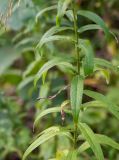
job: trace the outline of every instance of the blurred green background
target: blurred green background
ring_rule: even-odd
[[[21,160],[22,156],[24,152],[32,141],[36,133],[54,124],[62,124],[61,115],[59,114],[53,114],[44,118],[39,124],[37,130],[33,134],[33,122],[38,112],[48,107],[61,105],[62,101],[69,98],[69,91],[68,89],[60,94],[54,100],[44,100],[38,101],[36,97],[46,97],[54,94],[62,87],[68,84],[70,78],[67,72],[62,68],[53,68],[47,75],[46,83],[44,85],[40,80],[37,87],[34,89],[33,81],[35,75],[44,63],[55,55],[67,57],[73,54],[74,50],[73,46],[68,44],[67,42],[56,42],[48,43],[42,51],[34,50],[44,32],[54,25],[55,25],[55,21],[56,11],[54,10],[46,13],[41,17],[39,17],[36,24],[36,16],[40,10],[46,7],[57,3],[57,0],[22,0],[18,2],[17,0],[0,0],[0,160]],[[76,0],[77,6],[78,8],[90,10],[101,16],[109,27],[115,34],[118,40],[119,38],[119,0]],[[119,142],[119,122],[110,114],[106,110],[94,108],[86,111],[84,118],[84,121],[88,123],[92,127],[95,132],[106,134]],[[81,35],[81,37],[90,39],[95,50],[95,56],[104,58],[110,61],[115,65],[119,65],[119,46],[114,38],[110,39],[107,43],[104,39],[103,33],[100,31],[88,31]],[[106,95],[113,101],[119,105],[119,73],[113,72],[110,73],[110,83],[108,86],[105,81],[104,76],[101,72],[97,72],[94,76],[86,79],[85,83],[85,87],[98,91]],[[66,150],[69,146],[69,140],[60,138],[56,138],[44,144],[38,149],[31,154],[29,160],[47,160],[56,155],[60,157],[63,154],[65,154]],[[106,160],[119,160],[119,152],[109,147],[103,147]],[[92,153],[90,150],[82,156],[82,160],[93,160],[94,158]],[[86,19],[78,16],[78,25],[79,27],[91,22]],[[63,25],[71,26],[65,17],[64,17]],[[65,125],[72,120],[66,115]],[[89,100],[86,96],[83,100],[85,102]],[[43,54],[43,59],[39,56]]]

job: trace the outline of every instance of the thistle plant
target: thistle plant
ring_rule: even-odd
[[[34,84],[36,87],[40,78],[42,77],[44,83],[48,70],[56,66],[64,68],[70,75],[70,79],[68,84],[55,95],[47,98],[52,99],[58,95],[62,90],[69,88],[70,92],[69,99],[62,103],[61,107],[55,107],[46,109],[39,113],[35,120],[34,125],[34,129],[39,122],[39,120],[48,114],[61,112],[62,120],[66,119],[65,118],[65,114],[69,115],[72,121],[69,125],[52,126],[44,130],[39,134],[35,140],[28,148],[23,156],[23,160],[25,160],[30,153],[39,146],[54,137],[59,135],[66,136],[70,140],[71,144],[70,148],[66,155],[61,159],[73,160],[80,159],[80,155],[88,149],[91,148],[97,160],[105,160],[104,155],[102,150],[101,145],[108,145],[113,148],[119,150],[119,144],[109,137],[105,135],[100,134],[93,131],[88,124],[84,123],[82,119],[84,113],[88,108],[95,107],[100,107],[106,109],[118,119],[119,119],[119,107],[102,94],[91,90],[84,90],[84,83],[86,78],[94,75],[97,71],[101,71],[105,77],[107,82],[109,81],[108,76],[109,71],[114,70],[118,70],[118,67],[113,65],[112,63],[106,60],[99,58],[95,58],[93,48],[90,41],[87,39],[81,39],[80,36],[83,32],[91,30],[101,30],[105,33],[105,38],[107,41],[112,34],[102,19],[97,15],[91,11],[83,10],[78,9],[74,0],[59,0],[58,5],[51,6],[42,10],[38,13],[36,17],[36,21],[38,21],[39,17],[46,12],[53,10],[57,10],[56,21],[56,25],[51,28],[45,32],[40,41],[36,47],[36,50],[42,53],[42,49],[48,42],[57,41],[67,41],[67,45],[74,45],[74,54],[68,58],[55,56],[49,61],[42,65],[35,77]],[[81,16],[88,19],[94,23],[89,24],[79,27],[78,20]],[[83,94],[93,99],[93,100],[82,104]],[[64,18],[68,20],[70,24],[66,26],[62,23]],[[58,159],[55,156],[53,160]],[[40,58],[42,58],[42,54],[40,54]],[[71,106],[68,109],[67,106]],[[65,72],[65,73],[67,77],[67,73]],[[44,98],[40,97],[39,99]]]

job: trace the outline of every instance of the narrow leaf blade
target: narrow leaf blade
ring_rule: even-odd
[[[78,13],[78,14],[87,18],[91,20],[97,24],[102,28],[105,33],[107,38],[109,37],[110,33],[108,28],[105,23],[102,19],[103,18],[101,18],[96,14],[90,11],[83,10],[79,10]]]
[[[79,123],[79,128],[82,133],[82,134],[88,143],[90,144],[91,148],[93,151],[95,155],[98,160],[104,160],[104,158],[102,150],[100,145],[97,141],[97,139],[95,135],[91,129],[87,124],[83,123]]]
[[[80,108],[82,101],[83,90],[84,84],[84,78],[82,76],[78,76],[78,75],[74,77],[71,83],[70,97],[72,110],[73,112],[74,120],[77,124],[79,114]]]

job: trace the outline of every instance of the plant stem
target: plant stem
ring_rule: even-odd
[[[80,67],[79,63],[80,59],[78,45],[79,41],[78,38],[78,34],[77,21],[77,15],[74,2],[72,2],[72,7],[74,20],[74,24],[75,38],[75,49],[77,56],[77,66],[78,74],[80,74]]]
[[[79,75],[80,73],[80,63],[79,65],[80,58],[78,46],[79,40],[78,39],[78,35],[77,20],[77,12],[76,11],[74,2],[72,2],[72,8],[74,20],[74,24],[75,38],[75,50],[77,57],[77,70]],[[77,131],[78,127],[77,129],[77,123],[74,123],[74,127],[75,131],[74,132],[74,149],[78,148],[77,147]]]
[[[78,148],[77,147],[77,124],[74,124],[75,129],[74,134],[74,149]]]

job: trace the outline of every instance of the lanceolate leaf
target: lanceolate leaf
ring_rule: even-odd
[[[110,80],[110,71],[106,69],[101,69],[100,72],[103,78],[104,76],[105,79],[107,84],[109,84]]]
[[[78,29],[78,33],[80,33],[90,30],[98,30],[102,29],[99,25],[95,24],[91,24],[83,26]]]
[[[63,108],[59,107],[52,107],[54,108],[49,108],[41,112],[40,113],[36,118],[34,124],[35,127],[36,125],[40,119],[48,114],[53,113],[61,112],[61,109]],[[64,109],[65,112],[71,114],[71,111]]]
[[[118,119],[119,119],[119,107],[111,102],[107,97],[99,93],[93,91],[85,90],[84,89],[84,94],[92,98],[93,98],[98,101],[103,102],[109,111]]]
[[[119,143],[115,142],[114,140],[107,136],[99,134],[96,134],[97,139],[100,144],[103,144],[108,145],[118,150],[119,150]]]
[[[65,40],[65,37],[67,40],[67,36],[55,35],[53,35],[59,32],[61,32],[67,30],[73,30],[72,27],[61,27],[53,26],[55,27],[50,28],[42,37],[36,48],[39,47],[40,48],[46,43],[52,41],[63,39]]]
[[[61,32],[67,30],[73,30],[72,27],[59,27],[55,26],[51,28],[42,36],[41,42],[44,38],[47,38],[59,32]]]
[[[96,14],[90,11],[80,10],[79,9],[78,14],[87,18],[91,20],[97,24],[102,28],[105,33],[108,38],[110,33],[108,28],[103,20]]]
[[[58,5],[57,11],[56,22],[57,26],[61,25],[60,24],[61,19],[64,15],[68,7],[72,0],[59,0]]]
[[[98,160],[104,160],[104,158],[102,150],[100,144],[98,143],[96,135],[94,133],[88,125],[84,123],[79,123],[79,128],[82,134],[86,140],[90,145],[90,146],[94,153],[97,159]]]
[[[42,75],[45,71],[46,72],[51,68],[55,66],[62,65],[72,70],[73,71],[75,71],[73,66],[69,63],[68,62],[64,62],[62,58],[54,58],[54,59],[49,61],[43,65],[37,74],[34,82],[35,86],[36,84],[39,79],[39,77],[40,79]]]
[[[55,6],[51,6],[44,9],[37,13],[36,18],[36,22],[37,22],[39,17],[46,12],[49,11],[56,9],[57,9],[57,5],[53,5]]]
[[[92,72],[93,74],[94,64],[94,54],[93,49],[89,41],[87,40],[79,40],[79,49],[80,47],[82,51],[85,55],[83,63],[84,68],[84,72],[86,76],[91,74]]]
[[[74,21],[74,18],[72,10],[67,10],[65,14],[66,14],[67,18],[72,22]]]
[[[118,71],[118,67],[113,65],[112,63],[104,59],[99,58],[95,58],[94,60],[95,66],[104,68],[108,68],[114,71]]]
[[[99,101],[92,101],[84,103],[81,105],[81,109],[87,109],[91,107],[101,107],[106,108],[105,104]]]
[[[102,145],[106,145],[110,146],[115,149],[119,150],[119,143],[115,142],[114,140],[107,136],[99,134],[95,134],[96,138],[97,138],[97,142]],[[81,153],[88,149],[89,147],[90,149],[90,146],[88,142],[85,142],[79,147],[78,152]]]
[[[55,136],[61,134],[59,135],[64,135],[68,137],[69,137],[69,132],[65,131],[64,131],[58,127],[51,127],[51,129],[50,127],[48,131],[48,128],[46,132],[45,130],[40,137],[39,137],[30,145],[26,151],[23,156],[23,160],[25,160],[28,155],[36,148],[42,144]]]
[[[22,80],[20,84],[18,85],[17,89],[20,90],[24,89],[28,84],[33,83],[34,77],[35,76],[32,76],[28,77]]]
[[[81,76],[78,75],[74,77],[71,83],[70,98],[71,102],[71,106],[73,113],[74,120],[77,124],[78,121],[79,113],[82,101],[83,90],[84,84],[84,78]]]
[[[90,148],[90,146],[88,142],[87,141],[83,143],[78,149],[78,153],[80,153],[80,154],[89,148]]]
[[[23,77],[28,77],[26,76],[32,75],[36,73],[37,73],[37,72],[43,63],[40,57],[39,59],[38,59],[34,61],[28,66],[23,75]]]
[[[45,44],[48,42],[58,41],[61,40],[65,41],[69,41],[73,42],[73,38],[72,38],[68,36],[59,35],[55,35],[53,36],[52,36],[45,38],[41,41],[39,42],[41,43],[37,43],[39,44],[35,47],[38,48],[39,47],[40,48]]]

